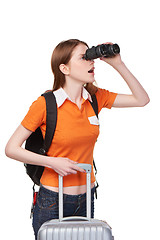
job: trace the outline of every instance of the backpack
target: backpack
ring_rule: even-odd
[[[57,107],[56,100],[55,96],[52,91],[50,91],[40,95],[45,98],[46,104],[46,129],[45,138],[43,139],[42,133],[40,127],[37,128],[35,132],[32,133],[26,141],[25,145],[25,149],[42,155],[47,155],[47,153],[50,147],[54,134],[56,128],[57,118]],[[25,168],[26,168],[26,172],[35,184],[39,186],[40,184],[40,179],[43,173],[45,167],[41,166],[28,164],[24,164]],[[95,95],[92,95],[92,101],[93,102],[89,101],[92,106],[95,113],[98,119],[98,105],[97,100]],[[96,175],[97,171],[94,160],[93,159],[93,164],[95,169],[95,173]],[[97,186],[98,188],[98,184],[97,182]]]

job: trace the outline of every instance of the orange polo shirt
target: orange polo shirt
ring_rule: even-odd
[[[57,157],[65,157],[77,162],[82,163],[88,163],[92,165],[91,182],[95,182],[95,178],[93,170],[93,152],[96,140],[99,134],[99,122],[90,103],[87,99],[92,100],[90,95],[84,87],[82,93],[83,101],[81,107],[81,109],[73,102],[62,88],[54,91],[57,103],[57,124],[54,136],[49,150],[47,154],[48,156]],[[43,136],[45,135],[46,127],[46,106],[44,97],[40,96],[31,106],[27,114],[21,123],[24,127],[31,131],[34,131],[40,126]],[[117,95],[118,94],[110,92],[107,90],[98,88],[96,94],[98,105],[98,111],[105,107],[111,109],[113,103]],[[40,180],[43,185],[58,187],[58,174],[52,169],[45,167],[43,174]],[[77,172],[77,174],[72,174],[64,177],[64,187],[71,186],[86,185],[86,177],[85,173]]]

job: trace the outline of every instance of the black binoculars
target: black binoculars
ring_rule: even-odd
[[[119,44],[102,44],[95,47],[94,45],[92,48],[88,48],[86,51],[85,55],[82,57],[86,60],[91,60],[102,57],[109,58],[107,57],[112,57],[120,53],[120,49],[118,45]]]

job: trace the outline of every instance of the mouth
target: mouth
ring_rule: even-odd
[[[96,68],[92,67],[88,72],[89,73],[94,73],[94,69]]]

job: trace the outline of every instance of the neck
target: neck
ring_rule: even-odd
[[[75,84],[71,83],[69,85],[69,82],[66,82],[63,88],[68,95],[71,99],[74,102],[79,105],[79,104],[82,100],[82,91],[83,85],[74,83]]]

